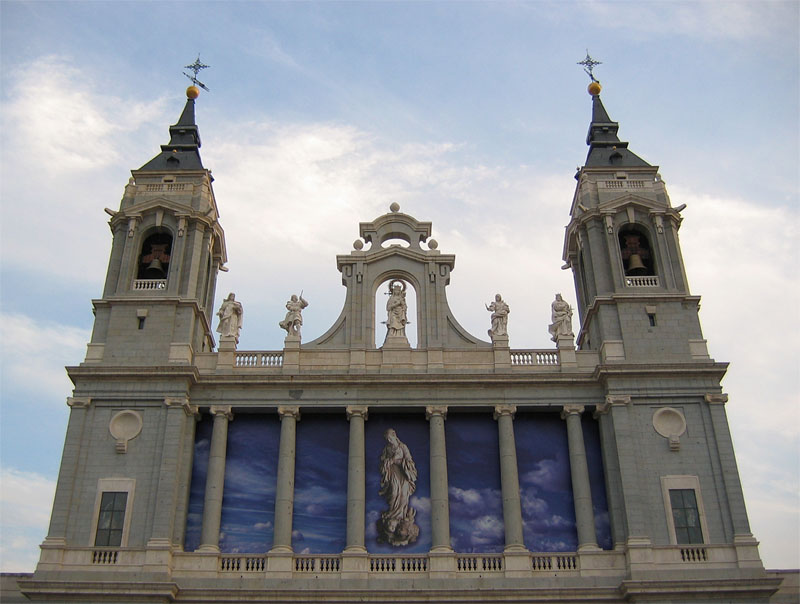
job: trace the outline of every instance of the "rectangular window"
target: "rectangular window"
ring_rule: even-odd
[[[698,477],[689,475],[661,476],[662,490],[664,501],[669,542],[674,545],[681,545],[710,543],[708,528],[708,522],[705,514],[702,494]]]
[[[697,501],[694,489],[670,489],[669,493],[675,532],[677,544],[700,544],[704,543],[700,522],[700,518]]]
[[[120,546],[122,542],[123,531],[128,494],[127,492],[103,492],[101,499],[95,539],[95,546]]]

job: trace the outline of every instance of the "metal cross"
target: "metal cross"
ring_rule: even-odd
[[[599,81],[593,76],[593,69],[596,65],[600,65],[603,62],[596,61],[590,57],[587,48],[586,58],[582,61],[576,64],[584,66],[584,70],[594,83]]]
[[[208,87],[201,82],[197,79],[197,75],[201,70],[210,67],[202,63],[200,63],[199,54],[196,60],[193,64],[191,64],[184,67],[194,72],[193,76],[183,72],[184,75],[191,80],[194,85],[198,86],[207,91],[209,91]]]

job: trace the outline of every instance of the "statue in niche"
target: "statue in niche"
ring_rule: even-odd
[[[406,283],[400,280],[393,280],[389,282],[389,298],[386,305],[387,315],[387,321],[384,322],[387,327],[389,337],[394,336],[400,336],[405,337],[405,327],[409,322],[407,318]]]
[[[572,328],[572,319],[573,311],[569,304],[563,300],[561,294],[556,294],[555,299],[551,305],[551,324],[548,329],[551,336],[552,341],[557,342],[559,336],[564,336],[575,337]]]
[[[507,336],[507,329],[508,315],[510,312],[510,307],[502,299],[501,294],[496,294],[494,302],[486,305],[486,309],[492,312],[491,317],[491,329],[487,331],[491,338],[498,336]]]
[[[303,323],[302,318],[302,310],[308,306],[308,302],[302,297],[302,290],[300,295],[292,295],[290,299],[286,304],[287,313],[285,319],[279,322],[279,326],[287,331],[287,336],[295,336],[300,337],[301,333],[301,327]]]
[[[241,303],[235,300],[235,293],[229,293],[228,297],[224,300],[217,314],[219,318],[219,324],[216,331],[223,337],[234,337],[238,343],[239,334],[243,320],[243,308]]]
[[[381,513],[381,517],[377,522],[377,534],[378,542],[390,544],[394,546],[404,546],[416,541],[419,534],[419,526],[415,524],[416,510],[409,505],[411,495],[416,491],[417,470],[408,447],[398,438],[394,429],[387,429],[384,434],[386,444],[380,456],[380,468],[381,480],[379,493],[385,500],[389,508]]]

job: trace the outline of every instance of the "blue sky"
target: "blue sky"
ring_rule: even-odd
[[[131,171],[155,156],[182,108],[186,83],[180,69],[198,56],[212,67],[201,74],[211,91],[200,96],[197,108],[204,164],[215,172],[215,190],[227,239],[230,272],[221,275],[216,302],[233,290],[246,309],[240,350],[279,350],[284,336],[277,325],[289,295],[305,290],[304,339],[322,335],[338,316],[344,295],[333,257],[350,249],[360,222],[383,214],[393,200],[419,220],[430,220],[441,251],[458,256],[447,297],[461,325],[481,338],[489,324],[483,304],[499,291],[512,307],[508,331],[514,348],[549,348],[549,304],[557,290],[575,304],[570,275],[559,270],[575,167],[583,163],[590,108],[586,76],[576,64],[588,49],[598,61],[605,106],[635,153],[660,167],[674,205],[687,204],[680,239],[692,292],[702,296],[701,322],[714,359],[732,362],[723,387],[731,397],[727,407],[751,522],[768,568],[800,567],[797,397],[800,281],[798,277],[798,4],[794,2],[500,2],[328,3],[18,2],[0,2],[0,204],[0,322],[2,343],[0,477],[2,570],[31,570],[44,535],[65,431],[70,384],[62,368],[82,361],[92,325],[91,299],[100,295],[111,242],[104,207],[116,208]]]

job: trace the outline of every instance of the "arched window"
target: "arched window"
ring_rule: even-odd
[[[144,241],[139,259],[139,264],[137,274],[137,279],[142,280],[163,280],[167,278],[171,252],[172,240],[172,236],[167,232],[158,232],[148,236]]]
[[[627,276],[650,276],[655,275],[654,261],[648,238],[644,231],[637,227],[628,224],[619,231],[619,243],[625,274]]]

